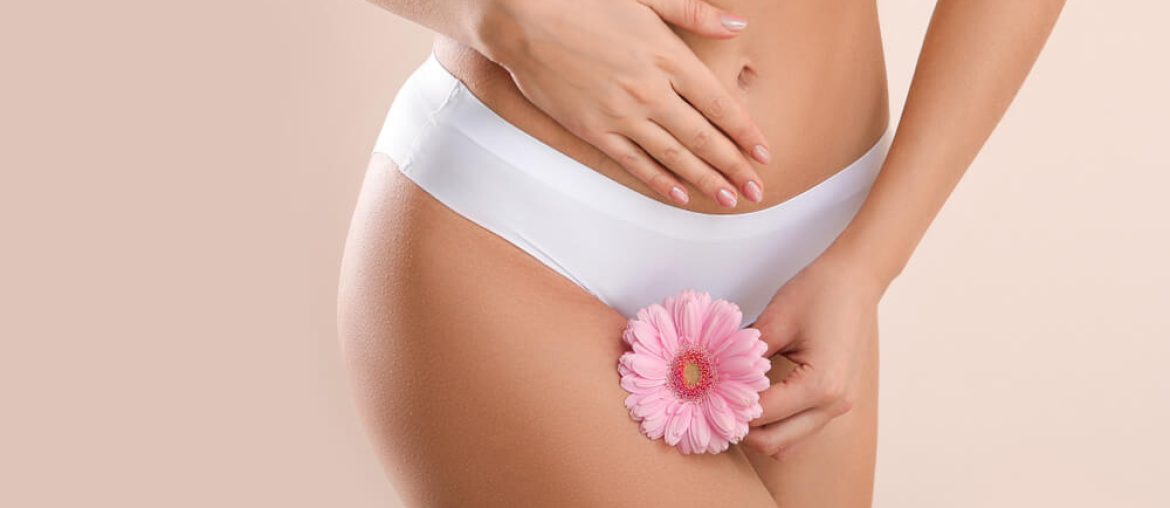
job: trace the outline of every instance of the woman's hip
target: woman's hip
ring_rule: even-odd
[[[741,305],[746,322],[752,322],[780,286],[823,251],[851,220],[875,179],[889,143],[885,135],[860,158],[805,191],[777,205],[743,214],[705,214],[678,208],[650,198],[605,177],[518,129],[485,106],[431,56],[410,78],[396,97],[374,150],[389,155],[396,169],[446,208],[500,238],[628,318],[637,309],[685,288],[701,290]]]

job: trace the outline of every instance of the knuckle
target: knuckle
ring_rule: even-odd
[[[681,151],[676,147],[668,147],[661,154],[663,165],[674,166],[680,163],[682,159]]]
[[[717,95],[708,100],[707,116],[713,119],[720,119],[726,114],[727,106],[725,99],[721,95]]]
[[[632,148],[623,148],[618,155],[618,161],[624,166],[630,166],[635,167],[639,165],[642,160],[641,154],[637,149],[630,147]]]
[[[644,81],[625,79],[617,82],[620,89],[626,96],[630,98],[637,104],[643,106],[649,106],[656,103],[662,94],[652,88],[655,88],[647,85]]]
[[[613,124],[619,123],[627,115],[629,108],[624,105],[618,100],[610,98],[599,101],[596,111],[601,118],[604,118],[606,123]]]
[[[613,120],[613,130],[620,133],[633,140],[641,135],[645,124],[645,120],[629,116]]]
[[[821,403],[826,404],[836,403],[842,399],[845,393],[844,385],[833,378],[824,378],[818,387],[818,398]]]
[[[715,190],[722,185],[722,178],[715,173],[707,171],[699,179],[697,183],[699,188],[707,190],[709,192],[715,192]]]
[[[596,143],[606,138],[606,132],[601,122],[591,118],[568,118],[565,125],[568,130],[579,137]],[[576,115],[568,115],[572,117]]]
[[[764,449],[760,452],[769,456],[773,456],[782,452],[785,447],[785,443],[777,439],[772,441],[765,445]]]
[[[702,1],[696,0],[684,0],[682,5],[683,19],[691,26],[697,26],[703,22],[706,12],[706,6]]]
[[[789,454],[792,447],[790,443],[779,445],[768,455],[775,460],[782,460],[788,457]]]
[[[748,437],[743,442],[743,444],[752,450],[760,454],[770,456],[780,449],[779,443],[776,443],[771,440],[760,438],[751,439],[750,433]]]
[[[654,67],[662,71],[671,77],[680,74],[682,58],[680,58],[678,52],[670,48],[663,49],[657,48],[649,51],[651,51],[649,58]]]
[[[841,398],[838,404],[835,412],[835,416],[840,416],[845,414],[851,411],[855,406],[855,400],[851,397],[846,396]]]
[[[727,170],[728,174],[738,179],[746,180],[752,176],[753,170],[752,166],[741,157],[737,155],[734,161],[729,166]]]
[[[756,139],[760,137],[757,133],[755,127],[746,117],[746,115],[736,115],[738,118],[732,124],[728,130],[728,132],[734,139]]]
[[[667,176],[661,172],[655,172],[646,180],[647,186],[660,192],[664,192],[673,185]]]
[[[692,141],[691,146],[695,151],[702,150],[710,144],[712,133],[707,129],[701,129],[692,136],[691,141]]]
[[[626,93],[627,85],[619,83],[610,86],[617,86],[617,89],[609,89],[598,101],[595,110],[597,116],[611,123],[618,121],[628,116],[630,108],[629,105],[629,95]]]

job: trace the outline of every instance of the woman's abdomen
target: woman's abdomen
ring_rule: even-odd
[[[784,2],[769,0],[719,1],[711,2],[748,18],[748,28],[733,40],[706,39],[681,30],[675,30],[726,88],[738,96],[768,139],[774,161],[765,166],[754,163],[766,187],[762,204],[740,199],[738,207],[728,210],[705,198],[693,200],[680,208],[711,214],[751,212],[781,203],[824,180],[866,153],[886,130],[889,116],[885,68],[875,2],[853,0]],[[531,135],[615,181],[657,201],[679,207],[646,186],[588,143],[574,136],[524,98],[506,71],[476,52],[442,36],[434,47],[437,58],[490,108]]]

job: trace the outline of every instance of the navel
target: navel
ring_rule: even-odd
[[[737,81],[739,87],[745,91],[749,89],[757,77],[756,69],[749,63],[742,64],[742,66],[738,74]]]

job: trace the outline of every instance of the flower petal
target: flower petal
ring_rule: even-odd
[[[647,355],[627,352],[621,355],[620,359],[620,363],[625,365],[635,373],[646,379],[651,380],[664,379],[667,375],[668,371],[668,367],[663,359]]]
[[[743,439],[747,434],[749,430],[749,424],[745,421],[743,422],[737,422],[736,429],[732,438],[731,441],[737,443]]]
[[[719,374],[732,377],[746,377],[751,374],[756,373],[761,373],[764,368],[759,362],[765,362],[771,364],[768,360],[758,356],[736,355],[737,356],[721,357],[716,361]]]
[[[751,352],[754,355],[763,357],[763,355],[767,352],[768,344],[762,340],[757,339],[754,343]]]
[[[715,363],[721,375],[730,376],[738,376],[746,373],[753,372],[751,366],[756,363],[756,358],[744,355],[736,355],[734,356],[724,356],[716,359]],[[625,358],[624,354],[621,358]]]
[[[700,304],[700,308],[701,314],[705,315],[708,312],[710,305],[713,301],[712,297],[708,292],[702,291],[693,291],[694,297]]]
[[[663,437],[669,419],[665,413],[656,413],[642,420],[640,427],[644,435],[651,439],[658,439]]]
[[[713,357],[730,356],[749,352],[755,343],[759,342],[760,330],[753,328],[744,328],[736,331],[722,343],[711,348],[710,353]]]
[[[735,422],[732,411],[722,397],[717,394],[713,394],[706,399],[703,406],[705,415],[712,428],[717,433],[723,437],[728,439],[733,435]]]
[[[703,310],[701,307],[702,302],[692,293],[684,293],[683,297],[676,302],[674,309],[674,317],[681,344],[683,340],[687,340],[692,344],[699,344],[700,337],[702,332]]]
[[[734,380],[758,392],[768,389],[771,385],[771,381],[766,375],[752,375],[754,376],[739,378],[735,378]]]
[[[624,400],[624,404],[627,409],[632,411],[644,398],[654,395],[654,392],[648,392],[646,393],[630,393]]]
[[[742,320],[742,314],[737,305],[722,299],[714,301],[710,304],[705,315],[700,341],[705,348],[712,349],[719,346],[733,334],[740,327]]]
[[[745,407],[757,402],[759,398],[759,394],[741,383],[734,381],[721,379],[714,387],[714,390],[724,397],[726,401],[733,406]]]
[[[762,407],[758,402],[744,406],[739,406],[731,405],[732,412],[735,416],[736,424],[749,422],[762,416]]]
[[[691,412],[691,419],[689,431],[692,448],[695,452],[703,452],[707,447],[711,438],[711,430],[706,420],[705,414],[701,411],[699,406],[695,405]]]
[[[631,414],[639,418],[647,418],[655,414],[665,414],[665,410],[669,401],[675,397],[663,389],[662,391],[648,395],[638,400],[635,405],[631,408]]]
[[[729,446],[729,441],[726,439],[714,436],[712,436],[711,442],[708,448],[708,452],[713,454],[717,454],[727,450]]]
[[[769,371],[772,367],[772,363],[770,359],[765,358],[761,357],[757,357],[753,365],[753,371],[761,373],[765,373]]]
[[[629,322],[623,337],[627,337],[626,341],[632,345],[635,350],[641,349],[659,357],[666,358],[667,354],[663,351],[664,347],[658,331],[651,323],[636,319]]]
[[[656,330],[667,357],[673,357],[676,353],[678,349],[678,340],[677,333],[671,314],[661,305],[657,304],[653,304],[638,311],[638,319],[650,323]]]
[[[620,378],[620,386],[628,392],[633,393],[646,393],[654,391],[661,390],[666,383],[665,378],[656,380],[650,380],[643,378],[635,373],[630,374]]]
[[[689,426],[691,418],[691,409],[692,405],[689,403],[684,403],[679,406],[676,413],[670,416],[667,426],[665,436],[665,440],[668,445],[675,446],[685,435]]]

